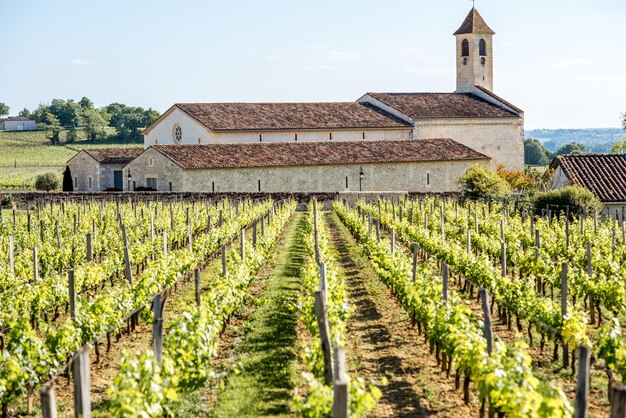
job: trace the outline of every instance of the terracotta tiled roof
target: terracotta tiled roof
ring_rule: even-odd
[[[444,118],[510,118],[519,117],[519,115],[502,108],[470,93],[366,93],[374,98],[401,112],[415,120],[421,119]]]
[[[488,95],[519,113],[524,113],[524,111],[505,100],[488,89],[482,86],[478,85],[474,85],[474,87]]]
[[[200,103],[176,104],[177,107],[213,131],[263,131],[309,129],[339,129],[398,128],[411,127],[409,124],[394,116],[368,105],[352,102],[329,102],[325,103]]]
[[[27,117],[21,116],[16,116],[12,117],[8,117],[3,119],[0,119],[0,122],[19,121],[31,121],[31,119]]]
[[[492,35],[496,33],[486,24],[486,23],[482,17],[475,8],[473,8],[469,13],[459,29],[454,33],[454,35],[474,33],[475,34],[488,34]]]
[[[552,169],[560,165],[571,183],[577,185],[584,187],[590,190],[603,202],[626,202],[626,155],[614,154],[579,154],[575,155],[563,155],[557,156],[551,165]]]
[[[468,160],[484,160],[488,157],[451,139],[442,139],[359,141],[296,142],[282,143],[254,143],[191,145],[157,145],[151,146],[185,169],[239,168],[250,167],[299,166],[321,165],[387,163]]]
[[[118,147],[116,148],[96,148],[84,149],[84,151],[102,164],[124,164],[130,162],[144,151],[144,147]]]

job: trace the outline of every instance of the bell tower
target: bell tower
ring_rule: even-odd
[[[493,50],[492,37],[495,33],[487,24],[475,8],[472,8],[461,26],[454,34],[456,38],[457,87],[455,92],[471,92],[474,88],[474,84],[493,91]]]

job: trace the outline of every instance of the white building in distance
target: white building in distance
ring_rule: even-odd
[[[122,168],[124,191],[147,187],[160,191],[252,192],[287,192],[384,191],[447,192],[459,190],[458,179],[473,164],[486,165],[493,169],[502,164],[509,170],[524,170],[524,112],[493,93],[493,32],[474,7],[456,33],[457,90],[452,93],[367,93],[354,102],[330,103],[179,103],[172,106],[144,131],[144,152]],[[74,179],[80,178],[85,170],[78,163],[81,159],[76,157],[68,163]]]

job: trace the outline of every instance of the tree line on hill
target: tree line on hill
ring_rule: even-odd
[[[547,165],[558,155],[583,153],[587,151],[585,145],[575,142],[571,142],[563,145],[554,152],[552,152],[546,148],[540,140],[535,138],[529,138],[525,140],[524,146],[525,164],[532,165]],[[626,154],[626,138],[615,141],[610,151],[610,152],[616,154]],[[622,126],[626,131],[626,112],[622,116]]]
[[[94,141],[107,138],[107,127],[114,128],[116,132],[116,139],[132,141],[141,139],[141,129],[150,125],[159,117],[160,113],[151,108],[145,109],[141,107],[128,106],[120,103],[113,103],[97,109],[89,98],[84,97],[79,101],[58,99],[54,99],[48,104],[41,103],[36,109],[31,111],[26,108],[19,112],[19,116],[24,116],[35,120],[40,127],[46,131],[46,136],[55,145],[61,142],[61,130],[66,129],[66,142],[74,142],[77,138],[77,128],[82,128],[88,140]],[[0,103],[0,115],[9,113],[10,108],[5,103]]]

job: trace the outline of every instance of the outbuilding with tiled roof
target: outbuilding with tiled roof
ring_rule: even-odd
[[[79,152],[67,162],[72,178],[74,191],[87,191],[122,190],[128,188],[128,184],[124,183],[130,180],[123,177],[122,171],[123,167],[137,157],[144,151],[143,147],[104,147],[102,148],[88,148],[84,149]]]
[[[549,169],[553,170],[551,188],[558,189],[571,185],[577,185],[588,189],[594,193],[598,198],[613,215],[617,213],[621,217],[622,208],[626,206],[626,155],[622,154],[575,154],[571,155],[559,155],[552,162]]]

